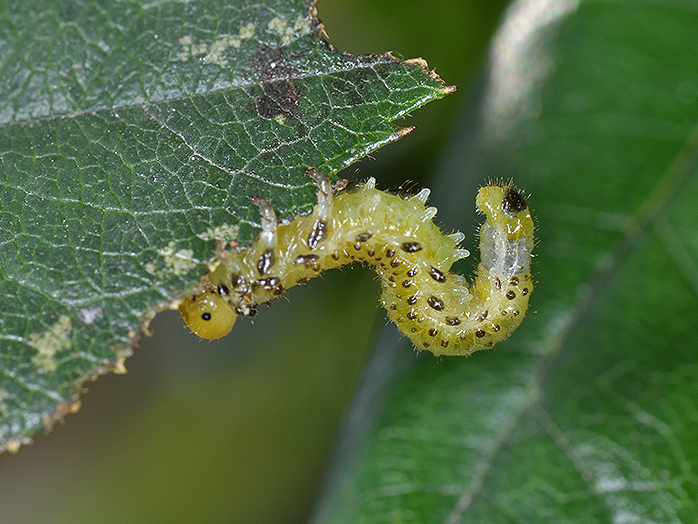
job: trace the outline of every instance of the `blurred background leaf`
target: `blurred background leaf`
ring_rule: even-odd
[[[539,282],[523,326],[493,353],[475,355],[471,361],[423,359],[386,381],[373,368],[391,368],[379,360],[369,366],[365,388],[387,392],[379,410],[360,400],[349,417],[339,456],[313,522],[493,523],[694,522],[696,518],[698,451],[694,443],[698,434],[698,321],[698,75],[696,46],[698,11],[691,2],[520,1],[513,3],[494,40],[486,83],[461,121],[433,185],[432,199],[445,223],[468,221],[461,199],[488,178],[512,178],[526,189],[539,227],[534,272]],[[384,361],[398,362],[399,356],[383,348]]]

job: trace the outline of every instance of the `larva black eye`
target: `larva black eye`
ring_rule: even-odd
[[[520,193],[508,186],[504,187],[504,192],[502,206],[503,211],[510,215],[514,215],[526,209],[527,205],[525,198]]]
[[[234,326],[237,316],[230,305],[218,294],[210,291],[206,291],[194,295],[184,300],[179,307],[180,314],[189,328],[200,337],[208,339],[215,339],[226,335]]]

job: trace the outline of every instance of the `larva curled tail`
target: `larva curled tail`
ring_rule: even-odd
[[[490,348],[511,335],[526,314],[533,285],[530,267],[534,226],[525,198],[511,184],[486,186],[479,190],[475,205],[487,217],[480,229],[481,261],[473,282],[450,272],[451,264],[469,254],[458,246],[464,234],[444,235],[433,221],[437,208],[425,206],[429,193],[428,188],[407,199],[376,190],[374,178],[351,189],[333,194],[329,179],[314,169],[308,173],[318,185],[318,203],[310,215],[299,217],[289,224],[278,225],[272,205],[261,199],[254,199],[262,215],[262,232],[250,248],[231,251],[219,245],[214,268],[193,294],[181,303],[180,312],[191,330],[203,338],[219,338],[230,331],[238,315],[253,316],[257,306],[285,293],[289,287],[302,283],[326,270],[356,261],[367,262],[375,268],[382,281],[382,304],[403,334],[409,337],[418,349],[427,349],[438,355],[469,355],[478,350]]]

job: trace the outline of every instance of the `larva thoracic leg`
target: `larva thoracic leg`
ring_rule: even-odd
[[[260,209],[262,232],[250,248],[231,251],[219,245],[216,268],[203,280],[196,292],[182,303],[180,310],[189,327],[203,338],[216,338],[228,332],[238,315],[252,316],[256,311],[256,306],[284,293],[286,289],[318,275],[321,271],[357,261],[366,262],[375,268],[382,281],[382,303],[402,333],[409,337],[418,349],[428,349],[437,355],[469,355],[507,338],[521,322],[528,309],[528,300],[533,288],[530,266],[534,225],[524,196],[511,185],[490,185],[480,189],[475,205],[487,217],[480,230],[481,262],[473,282],[449,271],[454,262],[469,255],[457,245],[465,238],[461,232],[445,236],[433,222],[437,208],[424,206],[429,194],[428,188],[407,199],[377,190],[373,178],[349,191],[341,191],[333,195],[329,179],[314,169],[308,173],[318,185],[318,203],[310,215],[297,218],[288,225],[278,225],[272,206],[261,198],[253,200]],[[205,308],[201,304],[217,306]]]

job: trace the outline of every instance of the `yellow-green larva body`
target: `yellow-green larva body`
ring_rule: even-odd
[[[375,268],[382,281],[382,303],[403,334],[409,337],[418,349],[427,349],[438,355],[469,355],[507,338],[518,327],[526,313],[533,286],[530,268],[534,226],[525,198],[510,185],[490,185],[480,189],[476,202],[479,211],[487,215],[480,231],[481,262],[473,283],[449,271],[453,263],[469,254],[458,246],[463,234],[444,235],[432,221],[437,209],[424,206],[430,191],[425,190],[407,199],[377,190],[373,178],[350,191],[340,191],[333,196],[328,178],[311,169],[308,173],[319,184],[318,203],[310,215],[299,217],[288,225],[278,225],[271,205],[259,198],[256,202],[262,214],[262,232],[250,248],[232,252],[219,245],[216,266],[197,292],[183,302],[180,310],[191,330],[205,338],[218,338],[229,331],[237,315],[253,315],[257,304],[265,303],[294,285],[304,282],[323,271],[357,261],[366,262]],[[211,294],[221,298],[231,309],[220,314],[206,310],[203,321],[200,296],[218,307],[221,302],[212,301]]]

